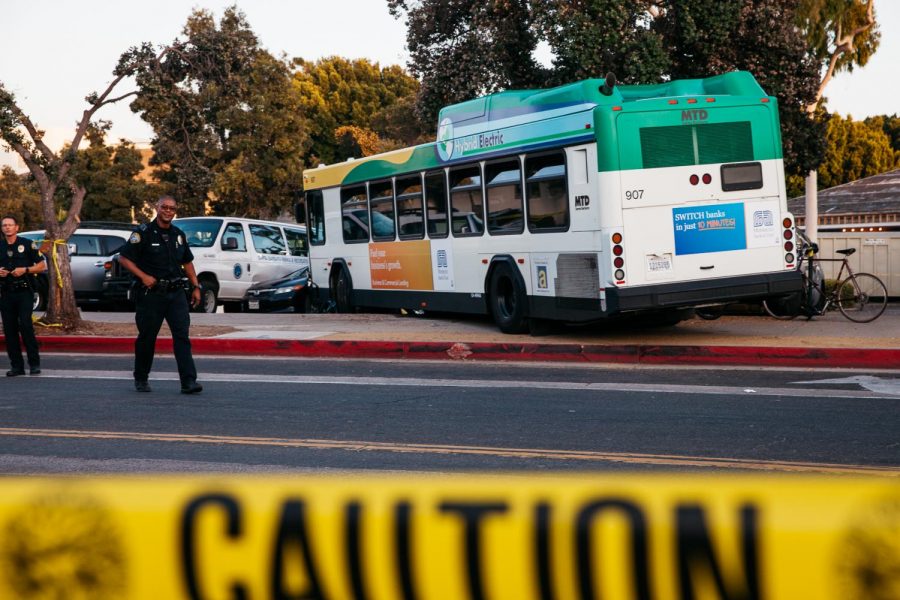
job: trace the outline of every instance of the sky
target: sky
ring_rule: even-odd
[[[102,91],[112,78],[112,71],[121,52],[144,41],[163,46],[177,37],[193,7],[209,9],[219,19],[225,7],[236,3],[244,13],[262,45],[273,54],[312,60],[334,55],[350,58],[367,58],[382,65],[406,64],[405,24],[389,15],[385,0],[156,0],[150,3],[133,0],[0,0],[0,10],[6,25],[0,38],[0,80],[16,97],[20,106],[44,132],[51,148],[56,149],[72,137],[76,123],[87,106],[83,98],[92,91]],[[900,113],[900,79],[896,75],[896,64],[900,54],[900,0],[876,0],[876,13],[882,34],[880,49],[865,67],[837,75],[826,89],[829,110],[861,119],[871,115]],[[114,122],[107,141],[125,138],[139,144],[149,143],[153,131],[128,109],[126,101],[101,109],[96,116]],[[15,154],[0,151],[0,166],[9,165],[21,172],[25,167]],[[126,81],[116,88],[120,94],[135,88]]]

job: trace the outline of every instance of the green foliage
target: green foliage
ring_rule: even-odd
[[[368,148],[373,143],[383,149],[413,145],[422,141],[425,130],[415,116],[415,98],[419,88],[418,81],[397,66],[382,67],[365,59],[351,61],[340,57],[331,57],[314,62],[295,60],[294,84],[300,94],[302,109],[309,121],[309,132],[311,140],[309,164],[332,163],[363,155],[358,145],[347,144],[345,135],[340,141],[335,131],[342,126],[368,130],[375,133],[379,140],[366,142]]]
[[[897,166],[900,155],[891,146],[891,141],[877,120],[853,121],[849,116],[845,119],[838,115],[833,115],[828,122],[825,159],[818,170],[820,188],[827,188],[891,170]]]
[[[823,69],[829,63],[841,38],[864,26],[867,21],[867,6],[871,0],[799,0],[797,14],[799,23],[806,37],[810,54]],[[877,49],[880,42],[880,30],[875,26],[866,29],[854,37],[851,49],[839,55],[835,64],[834,73],[845,71],[851,72],[855,66],[864,66]]]
[[[489,93],[508,89],[535,87],[545,82],[545,74],[532,57],[539,39],[533,26],[532,3],[537,0],[387,0],[390,11],[399,18],[405,15],[408,24],[407,43],[410,54],[410,72],[422,81],[417,107],[421,120],[434,126],[440,107]]]
[[[33,230],[42,228],[42,220],[40,206],[40,193],[28,176],[16,174],[12,168],[5,166],[0,169],[0,216],[9,215],[15,216],[19,222],[21,231]]]
[[[610,71],[615,73],[619,81],[626,83],[657,83],[667,74],[670,62],[662,35],[648,27],[648,9],[651,2],[644,0],[625,2],[618,0],[547,0],[532,2],[535,28],[541,38],[547,42],[555,55],[552,81],[561,84],[592,77],[601,77]]]
[[[176,41],[163,59],[142,67],[136,77],[140,93],[130,107],[155,129],[153,165],[168,165],[158,176],[186,208],[182,214],[204,214],[206,204],[214,214],[272,217],[285,211],[302,185],[303,158],[309,143],[299,90],[293,85],[289,66],[261,48],[244,15],[234,7],[226,9],[218,25],[208,11],[194,10],[182,32],[184,39]]]
[[[900,167],[900,116],[896,114],[888,116],[886,115],[866,118],[864,123],[869,126],[880,128],[888,138],[895,157],[895,165]]]
[[[89,129],[86,135],[90,147],[78,151],[73,164],[72,173],[78,184],[84,187],[86,192],[80,215],[81,220],[107,220],[131,222],[133,217],[133,208],[136,213],[146,204],[153,202],[161,193],[159,186],[137,178],[143,169],[141,153],[130,142],[123,140],[116,146],[106,146],[105,141],[105,130],[95,127]],[[59,204],[68,207],[70,194],[61,190],[56,194],[63,199]]]

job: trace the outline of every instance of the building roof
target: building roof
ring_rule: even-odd
[[[818,192],[818,211],[820,219],[827,216],[842,214],[895,214],[900,212],[900,169],[868,177],[830,188]],[[788,210],[798,217],[805,216],[805,196],[788,199]]]

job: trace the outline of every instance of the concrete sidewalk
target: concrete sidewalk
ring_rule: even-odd
[[[892,304],[880,318],[869,324],[850,323],[837,312],[808,320],[779,321],[765,316],[725,316],[712,322],[694,318],[671,327],[637,327],[632,324],[600,323],[587,326],[553,326],[541,336],[501,334],[490,319],[477,317],[382,314],[192,314],[192,338],[196,354],[441,359],[607,362],[641,364],[719,364],[900,369],[900,304]],[[112,336],[40,336],[43,352],[133,352],[133,313],[83,313],[83,318],[91,323],[118,324],[119,333]],[[172,341],[161,336],[158,343],[159,352],[168,352]]]

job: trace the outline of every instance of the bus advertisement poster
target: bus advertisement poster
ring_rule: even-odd
[[[375,289],[411,290],[433,290],[429,240],[420,240],[418,241],[407,241],[401,244],[391,243],[370,243],[369,248],[370,270],[372,286]]]
[[[676,254],[683,255],[734,250],[741,250],[747,248],[744,209],[744,203],[733,203],[697,207],[673,208],[673,218]]]

